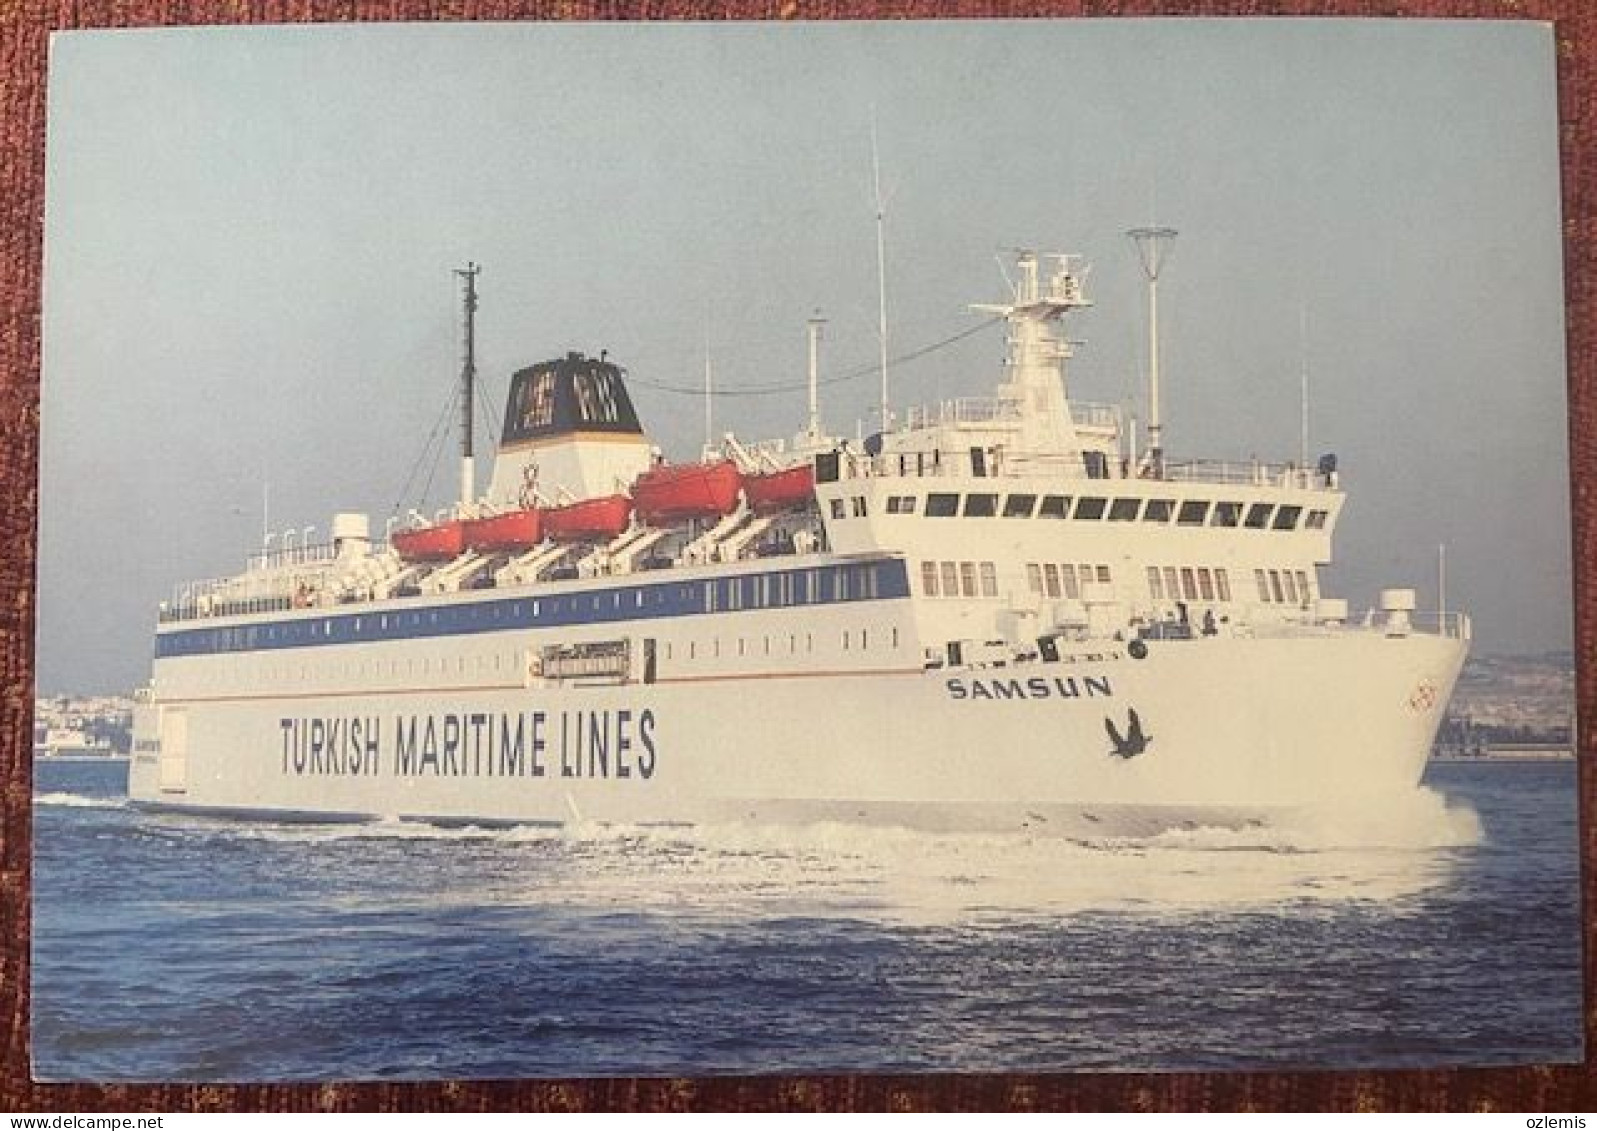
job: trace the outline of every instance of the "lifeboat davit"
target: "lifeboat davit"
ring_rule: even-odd
[[[532,508],[467,520],[464,524],[464,542],[469,549],[490,552],[529,549],[542,541],[544,536],[541,510]]]
[[[629,525],[632,509],[632,500],[622,493],[590,499],[542,511],[542,528],[544,536],[557,542],[607,541],[620,535]]]
[[[392,544],[402,558],[408,561],[444,561],[451,560],[461,555],[465,550],[464,523],[460,521],[449,521],[426,526],[393,531],[391,538]]]
[[[736,509],[743,479],[736,465],[730,459],[715,462],[657,466],[643,473],[634,483],[632,493],[639,519],[650,526],[662,526],[697,518],[722,517]]]
[[[744,491],[751,510],[760,516],[805,506],[814,498],[814,473],[812,464],[806,463],[775,472],[745,476],[743,482]]]

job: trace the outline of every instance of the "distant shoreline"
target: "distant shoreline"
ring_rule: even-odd
[[[1498,751],[1481,754],[1433,754],[1429,761],[1434,763],[1481,763],[1504,764],[1559,762],[1575,760],[1574,752],[1567,748],[1549,748],[1529,748],[1523,751]]]
[[[34,759],[34,765],[50,763],[99,763],[126,762],[130,760],[130,755],[118,753],[105,754],[38,755]]]

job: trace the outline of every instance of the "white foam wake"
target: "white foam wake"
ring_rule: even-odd
[[[444,827],[399,820],[339,825],[262,824],[163,816],[172,826],[216,836],[305,845],[307,866],[324,859],[316,847],[331,841],[360,841],[415,874],[431,876],[426,902],[536,907],[718,919],[802,915],[839,916],[915,924],[1046,918],[1096,911],[1161,915],[1402,899],[1443,883],[1482,833],[1474,811],[1449,805],[1440,793],[1422,788],[1406,796],[1324,813],[1304,810],[1242,827],[1185,827],[1143,836],[1072,839],[1026,831],[956,833],[845,823],[799,825],[740,823],[670,827],[580,823],[559,827]]]
[[[48,792],[35,794],[33,799],[35,806],[82,808],[117,809],[125,807],[127,803],[126,797],[91,796],[66,792]]]

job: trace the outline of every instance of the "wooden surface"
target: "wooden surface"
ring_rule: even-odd
[[[796,2],[720,6],[683,0],[553,0],[543,3],[508,0],[260,0],[217,3],[146,0],[59,1],[0,0],[0,357],[0,873],[0,1044],[3,1048],[0,1112],[299,1110],[987,1110],[1364,1110],[1572,1112],[1596,1107],[1591,1066],[1594,1030],[1593,864],[1597,859],[1594,825],[1593,712],[1597,667],[1582,661],[1576,674],[1581,730],[1579,767],[1584,920],[1586,1065],[1377,1073],[1112,1074],[767,1078],[201,1086],[35,1085],[29,1078],[30,779],[41,275],[47,42],[54,29],[124,26],[418,19],[816,18],[961,16],[1274,15],[1404,16],[1549,20],[1556,25],[1563,189],[1576,594],[1576,655],[1590,658],[1595,636],[1590,563],[1597,562],[1593,523],[1597,429],[1593,399],[1594,326],[1597,322],[1597,161],[1597,0],[1232,0],[1079,0],[931,3],[908,0]]]

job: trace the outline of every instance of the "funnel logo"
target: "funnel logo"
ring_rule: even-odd
[[[1105,716],[1104,723],[1107,733],[1114,746],[1109,755],[1126,761],[1143,753],[1152,741],[1152,736],[1144,733],[1140,717],[1135,709],[1131,707],[1128,714],[1128,725],[1125,734],[1121,732],[1112,718]]]

